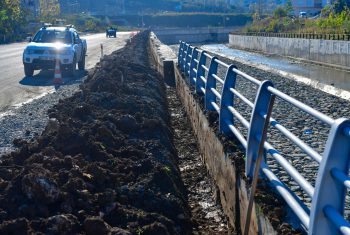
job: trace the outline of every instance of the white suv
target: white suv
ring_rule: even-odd
[[[56,60],[60,61],[61,69],[67,70],[70,76],[74,76],[77,62],[79,70],[85,70],[85,57],[87,49],[86,40],[80,38],[76,30],[71,26],[66,27],[42,27],[36,34],[24,50],[23,57],[24,71],[26,76],[30,77],[33,76],[34,70],[47,69],[54,69]]]

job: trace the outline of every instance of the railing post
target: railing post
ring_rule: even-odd
[[[267,80],[262,82],[259,88],[258,93],[256,97],[254,106],[253,111],[251,116],[250,125],[248,132],[247,146],[246,155],[246,162],[245,167],[247,177],[252,177],[256,160],[258,156],[259,146],[260,140],[261,142],[262,136],[263,128],[265,120],[264,115],[268,114],[268,109],[271,98],[271,94],[268,90],[268,87],[273,87],[273,83]]]
[[[216,89],[216,81],[215,77],[212,76],[214,73],[216,76],[217,72],[218,64],[216,61],[218,58],[214,56],[211,60],[208,73],[207,76],[207,80],[205,88],[205,108],[208,110],[215,110],[213,105],[210,103],[216,100],[216,96],[215,95],[212,91],[212,88]]]
[[[199,64],[198,62],[197,70],[196,85],[195,89],[197,94],[204,94],[201,88],[205,88],[205,82],[200,78],[201,76],[205,77],[205,71],[202,65],[205,66],[206,62],[206,51],[203,50],[200,55]]]
[[[228,135],[232,135],[232,133],[224,120],[228,120],[234,124],[234,117],[233,115],[228,108],[230,106],[234,107],[234,95],[230,90],[230,88],[235,88],[237,74],[232,70],[237,68],[233,65],[230,65],[227,70],[224,83],[222,90],[220,107],[219,122],[219,126],[220,132],[221,132]]]
[[[330,234],[335,235],[340,234],[339,229],[337,229],[325,215],[325,206],[331,206],[341,215],[343,215],[346,194],[347,190],[343,184],[336,180],[332,172],[336,169],[343,173],[347,176],[348,175],[350,159],[350,135],[345,133],[346,129],[350,127],[350,120],[344,118],[340,118],[335,121],[331,128],[326,145],[323,157],[319,168],[315,186],[315,192],[312,201],[310,219],[309,234],[322,235]]]
[[[180,42],[178,54],[178,65],[181,69],[182,62],[181,64],[182,60],[182,56],[183,46],[183,41],[180,40]]]
[[[181,71],[184,72],[185,72],[185,63],[187,55],[187,51],[188,51],[189,44],[185,43],[184,44],[182,56]]]
[[[185,61],[184,68],[184,72],[185,76],[189,76],[189,67],[191,66],[189,66],[191,59],[192,52],[192,48],[191,45],[189,45],[187,51]]]
[[[190,62],[190,66],[189,71],[190,69],[189,78],[190,85],[194,85],[195,83],[196,72],[195,73],[194,68],[197,68],[197,62],[196,64],[195,59],[198,59],[198,49],[199,48],[195,47],[194,48],[192,51],[192,57]]]

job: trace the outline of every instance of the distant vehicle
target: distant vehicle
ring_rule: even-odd
[[[112,27],[106,30],[106,35],[107,39],[108,37],[112,37],[112,35],[115,39],[116,38],[117,30],[117,29]]]
[[[307,13],[305,12],[299,12],[299,18],[307,18]]]
[[[79,70],[85,70],[85,57],[87,49],[86,39],[80,39],[80,38],[75,28],[71,25],[64,27],[54,27],[50,25],[46,25],[37,32],[34,37],[29,39],[30,43],[26,47],[23,54],[24,74],[29,77],[33,76],[34,70],[47,69],[54,69],[56,60],[59,60],[62,70],[67,70],[70,76],[74,76],[77,62]]]

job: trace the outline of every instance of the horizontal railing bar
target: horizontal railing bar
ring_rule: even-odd
[[[332,176],[340,183],[342,184],[349,189],[350,189],[350,177],[349,177],[344,173],[338,169],[337,168],[333,168],[331,171]]]
[[[224,81],[219,77],[215,74],[212,74],[213,77],[223,85],[224,83]]]
[[[209,70],[205,65],[201,65],[202,68],[208,72],[209,72]]]
[[[235,89],[234,88],[230,88],[230,91],[237,96],[245,103],[252,108],[254,107],[254,104],[245,97]]]
[[[201,75],[200,78],[205,84],[206,82],[206,78],[205,77]]]
[[[252,77],[241,71],[237,69],[233,68],[233,72],[234,72],[239,75],[243,77],[253,83],[257,85],[260,85],[261,83],[262,82]]]
[[[202,87],[200,88],[204,95],[206,93],[205,88]]]
[[[245,128],[249,129],[249,125],[250,125],[248,121],[233,107],[231,106],[227,106],[227,107],[232,114],[240,121]]]
[[[188,55],[189,58],[193,58],[192,57],[191,53],[190,55]]]
[[[196,74],[197,73],[197,69],[195,68],[193,68],[193,70]]]
[[[227,120],[225,120],[226,125],[228,126],[231,131],[236,137],[238,139],[245,149],[247,148],[247,141],[237,128],[235,127],[231,121]]]
[[[221,100],[221,95],[215,88],[211,88],[211,90],[217,98]]]
[[[211,104],[217,112],[218,113],[220,113],[220,107],[217,105],[215,101],[212,101]]]
[[[287,129],[276,121],[275,119],[271,118],[270,119],[270,124],[277,129],[283,134],[291,141],[295,144],[307,154],[319,163],[321,162],[322,158],[322,156],[317,152],[300,139]],[[266,118],[266,114],[260,113],[264,118]]]
[[[331,125],[334,123],[334,119],[333,119],[322,113],[299,101],[293,98],[270,86],[268,89],[269,91],[279,97],[288,102],[307,113],[311,115],[329,125]]]
[[[205,52],[204,55],[210,59],[211,59],[213,58],[214,57],[209,54]]]
[[[350,235],[350,226],[349,222],[344,219],[342,215],[335,210],[332,206],[325,206],[323,209],[323,211],[325,215],[339,230],[342,234],[346,235]]]
[[[196,77],[191,78],[193,79],[193,80],[195,84],[197,80]]]
[[[314,188],[290,163],[289,162],[289,161],[284,158],[272,145],[267,142],[265,142],[264,147],[267,151],[284,169],[305,192],[312,198],[314,193]],[[256,140],[260,140],[259,136]]]
[[[229,65],[223,62],[218,59],[215,59],[215,62],[227,68],[229,67]]]
[[[195,59],[193,59],[195,63],[197,63],[198,65],[199,61],[200,60]]]
[[[293,211],[307,229],[309,228],[310,219],[309,215],[308,215],[300,204],[291,193],[285,184],[279,180],[275,174],[269,169],[265,162],[262,162],[261,165],[262,171],[274,186],[279,193],[284,199],[285,201]]]

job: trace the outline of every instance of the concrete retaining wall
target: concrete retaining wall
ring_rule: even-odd
[[[157,29],[153,31],[157,36],[163,43],[170,44],[177,44],[180,40],[185,41],[188,43],[192,43],[215,42],[228,42],[229,38],[229,33],[236,29],[231,27],[232,28],[192,28],[170,29]]]
[[[312,39],[290,38],[267,37],[257,36],[231,35],[229,37],[229,44],[234,47],[259,51],[272,54],[295,57],[317,62],[341,66],[346,67],[350,67],[350,41],[325,40],[321,39]]]
[[[229,220],[229,222],[234,229],[244,228],[246,213],[248,202],[248,189],[245,181],[237,172],[236,166],[232,162],[225,150],[223,145],[216,135],[214,130],[210,127],[208,121],[199,104],[194,98],[191,91],[187,85],[180,72],[175,65],[175,71],[176,89],[179,97],[190,119],[194,131],[196,135],[202,156],[207,168],[214,180],[220,192],[220,198],[223,209]],[[259,210],[255,210],[256,206],[254,203],[253,215],[249,230],[249,234],[267,234],[272,235],[277,234],[273,228],[268,218]],[[161,42],[152,34],[150,41],[151,54],[160,65],[156,67],[163,73],[163,66],[160,58],[164,58],[164,54],[168,54],[170,60],[176,60],[176,56],[169,54],[169,50],[164,47],[161,51]]]

